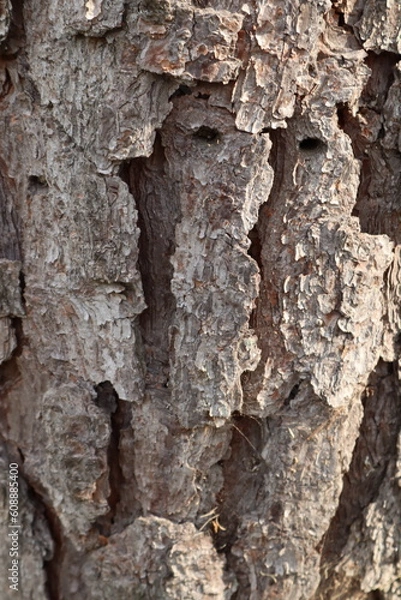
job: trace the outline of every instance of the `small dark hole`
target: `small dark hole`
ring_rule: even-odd
[[[169,100],[172,100],[173,98],[180,97],[193,94],[192,93],[192,91],[190,87],[186,85],[182,84],[177,89],[170,97]]]
[[[204,140],[210,143],[214,142],[215,144],[220,138],[220,134],[218,130],[214,128],[211,128],[206,126],[202,126],[194,133],[194,137]]]
[[[198,93],[196,96],[196,98],[201,99],[208,100],[210,98],[210,94],[206,93]]]
[[[381,591],[377,589],[371,592],[368,597],[369,600],[383,600],[384,597]]]
[[[299,148],[301,151],[308,152],[323,148],[325,144],[320,139],[316,138],[311,138],[310,137],[303,139],[299,144]]]
[[[289,396],[285,399],[284,404],[286,406],[288,406],[292,400],[296,397],[299,391],[301,385],[297,384],[291,389]]]
[[[268,127],[264,127],[260,132],[261,134],[270,133],[271,131],[272,130]]]
[[[345,21],[345,17],[344,13],[340,12],[339,14],[338,12],[338,24],[340,27],[344,27],[346,25]]]
[[[114,413],[117,409],[117,403],[118,397],[112,385],[109,381],[105,381],[100,383],[96,386],[94,388],[97,395],[94,399],[95,403],[101,408],[105,410],[109,413]]]
[[[29,176],[29,181],[28,179],[29,187],[29,188],[35,190],[35,189],[48,186],[47,182],[44,176],[39,176],[31,175],[33,176]]]

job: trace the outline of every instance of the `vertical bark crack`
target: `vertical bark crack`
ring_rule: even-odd
[[[397,437],[401,424],[401,410],[397,366],[392,363],[386,363],[381,360],[371,375],[363,397],[364,415],[348,472],[344,475],[343,488],[336,513],[324,538],[321,550],[321,569],[322,579],[316,598],[329,600],[335,575],[334,570],[349,536],[351,525],[360,518],[365,508],[375,499],[385,475],[390,460],[396,453]]]
[[[384,139],[386,131],[383,113],[390,89],[394,81],[394,69],[401,56],[384,51],[379,54],[369,51],[365,63],[372,71],[361,97],[359,111],[355,116],[345,104],[338,105],[338,122],[340,127],[350,138],[355,156],[361,164],[360,182],[356,202],[352,214],[359,218],[362,231],[373,235],[386,234],[398,244],[401,240],[401,231],[398,224],[400,215],[398,196],[398,190],[401,183],[401,155],[397,148],[389,148]]]
[[[61,523],[56,511],[46,502],[44,494],[40,489],[40,484],[34,483],[24,472],[22,468],[20,473],[28,487],[28,495],[38,514],[42,515],[47,525],[53,544],[53,550],[49,557],[45,557],[43,563],[43,568],[46,575],[46,580],[45,587],[49,600],[62,600],[61,587],[60,583],[61,577],[61,571],[64,553],[64,541]]]
[[[138,225],[140,229],[138,266],[141,275],[147,309],[139,316],[139,324],[144,345],[147,370],[146,383],[148,388],[167,388],[169,379],[169,333],[175,309],[175,298],[171,291],[170,283],[173,275],[173,268],[169,260],[175,249],[174,235],[175,226],[179,219],[179,205],[171,187],[167,172],[167,161],[160,134],[157,133],[153,153],[149,158],[139,158],[132,160],[126,168],[124,176],[135,199],[138,212]]]
[[[251,513],[255,505],[259,488],[263,485],[264,475],[268,466],[260,453],[264,444],[266,435],[266,428],[262,420],[252,417],[234,413],[232,419],[232,436],[228,458],[223,460],[219,463],[222,468],[224,480],[224,484],[218,496],[219,507],[218,512],[222,528],[215,531],[214,540],[216,549],[227,556],[228,564],[231,563],[230,551],[237,538],[237,530],[243,515]]]
[[[110,492],[108,498],[109,511],[97,519],[95,525],[101,535],[107,537],[122,530],[127,522],[131,522],[135,518],[137,510],[135,498],[131,497],[130,507],[124,502],[127,483],[123,471],[123,435],[131,426],[131,403],[120,400],[110,381],[105,381],[95,387],[97,394],[95,401],[97,405],[110,415],[111,432],[107,455],[108,467],[108,480]],[[128,457],[131,462],[133,457]]]
[[[249,323],[250,328],[254,330],[258,338],[258,344],[262,351],[261,361],[255,371],[244,371],[241,377],[242,387],[244,391],[244,397],[249,401],[256,397],[258,390],[254,382],[258,382],[269,351],[258,323],[261,319],[257,315],[263,311],[259,300],[263,295],[265,305],[269,300],[274,304],[276,291],[272,287],[264,268],[263,251],[265,240],[266,225],[271,217],[271,203],[280,193],[285,176],[285,139],[281,129],[263,129],[261,135],[268,133],[272,143],[268,161],[273,170],[273,183],[267,199],[259,208],[258,220],[248,235],[251,242],[247,253],[258,263],[260,276],[259,293],[255,301],[255,306],[251,314]]]

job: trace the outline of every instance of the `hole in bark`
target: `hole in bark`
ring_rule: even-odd
[[[11,15],[11,22],[7,37],[0,45],[0,54],[4,55],[8,59],[15,58],[25,43],[25,33],[23,15],[23,0],[12,0],[11,4],[12,8]]]
[[[325,143],[321,140],[317,138],[307,137],[299,142],[299,149],[303,152],[313,152],[325,148]]]
[[[184,84],[183,84],[178,87],[178,88],[169,98],[170,101],[175,98],[193,94],[192,93],[192,91],[190,87]]]
[[[26,287],[25,280],[25,276],[22,270],[21,270],[19,274],[19,283],[21,299],[22,306],[25,308],[26,304],[25,297],[25,291]]]
[[[194,137],[208,142],[209,143],[217,143],[220,139],[220,134],[218,130],[214,128],[211,128],[207,126],[201,126],[193,135]]]
[[[379,590],[374,590],[368,594],[368,600],[384,600],[384,596],[382,592]]]
[[[210,98],[210,94],[206,93],[201,93],[201,92],[196,95],[196,98],[201,99],[208,100]]]
[[[345,16],[343,12],[339,12],[338,15],[338,24],[340,27],[344,27],[346,25],[345,20]]]
[[[251,243],[248,250],[248,254],[256,261],[260,270],[262,269],[262,265],[261,256],[262,246],[259,234],[257,222],[254,227],[250,231],[248,235]]]
[[[117,410],[117,405],[118,397],[110,381],[105,381],[95,386],[95,390],[97,394],[95,399],[95,403],[101,408],[105,410],[109,413],[113,413]]]
[[[288,406],[292,400],[296,397],[299,391],[300,385],[301,384],[297,384],[293,386],[289,395],[285,401],[283,405]]]
[[[28,182],[29,190],[31,193],[35,193],[39,189],[46,187],[48,187],[48,184],[44,176],[39,176],[33,175],[29,177]]]
[[[17,357],[21,355],[23,351],[23,347],[26,343],[26,339],[24,335],[22,318],[18,317],[13,317],[11,320],[14,329],[17,345],[13,353],[12,357]]]
[[[347,24],[345,18],[345,14],[341,9],[341,8],[334,5],[334,11],[333,16],[334,20],[336,17],[338,26],[347,31],[353,34],[354,34],[354,31],[352,26]]]

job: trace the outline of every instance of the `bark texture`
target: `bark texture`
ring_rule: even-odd
[[[8,463],[19,464],[19,597],[23,600],[204,600],[393,600],[401,597],[401,402],[399,381],[401,352],[401,3],[387,0],[114,0],[0,0],[0,534],[0,587],[3,600],[17,597],[9,585],[9,546]]]

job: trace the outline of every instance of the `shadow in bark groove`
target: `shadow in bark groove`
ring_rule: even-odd
[[[120,400],[112,385],[109,381],[105,381],[95,387],[97,394],[95,402],[98,406],[110,414],[111,428],[111,432],[108,450],[108,461],[109,483],[110,493],[108,498],[109,510],[106,514],[98,518],[95,525],[99,530],[101,534],[107,537],[111,535],[113,526],[117,526],[117,512],[121,497],[121,492],[124,483],[124,479],[120,462],[120,436],[122,428],[129,426],[131,416],[130,403]]]
[[[12,0],[11,3],[12,10],[11,11],[11,21],[7,37],[0,45],[0,54],[8,58],[14,58],[25,43],[25,31],[23,15],[23,0]]]
[[[379,54],[369,50],[365,63],[371,70],[371,75],[361,96],[359,112],[354,116],[347,105],[339,104],[337,110],[339,127],[350,137],[355,158],[361,162],[360,182],[356,201],[352,215],[358,217],[362,231],[373,235],[386,234],[397,243],[401,243],[400,214],[398,191],[401,184],[401,154],[397,148],[389,148],[387,143],[383,144],[386,133],[385,117],[383,111],[388,98],[390,89],[395,80],[394,69],[401,55],[384,51]]]
[[[23,504],[21,498],[21,494],[28,499],[34,511],[35,515],[31,524],[33,529],[35,528],[35,520],[44,521],[46,525],[52,541],[53,546],[52,550],[48,549],[49,551],[48,556],[43,556],[43,569],[45,576],[45,588],[47,600],[63,600],[60,587],[60,577],[64,551],[64,545],[61,522],[55,510],[46,502],[44,490],[40,489],[40,485],[32,481],[25,472],[24,467],[24,455],[21,449],[16,447],[15,443],[8,441],[2,433],[0,433],[0,444],[3,448],[2,453],[7,460],[8,464],[15,462],[18,464],[19,496],[19,505]]]
[[[144,346],[147,369],[146,384],[148,388],[164,388],[168,386],[169,372],[169,332],[175,309],[175,299],[170,287],[173,271],[170,259],[175,249],[174,233],[179,217],[179,204],[172,191],[166,168],[166,158],[160,134],[156,134],[153,154],[148,158],[133,159],[125,167],[122,177],[127,183],[136,203],[138,214],[138,225],[140,230],[138,267],[141,275],[147,309],[139,316],[139,324]]]
[[[266,275],[264,271],[264,266],[262,258],[263,239],[263,231],[265,227],[265,223],[270,215],[269,210],[270,200],[279,192],[283,177],[284,166],[282,162],[284,140],[281,129],[274,129],[264,128],[259,135],[269,134],[272,144],[268,161],[273,170],[273,183],[268,197],[264,203],[259,208],[258,220],[248,234],[250,242],[248,253],[256,262],[258,266],[260,275],[259,294],[255,301],[255,305],[250,317],[249,324],[250,328],[253,329],[260,340],[257,325],[257,317],[259,306],[260,296],[265,286],[265,281]],[[244,390],[252,377],[252,372],[248,371],[244,371],[241,378],[243,390]],[[262,362],[265,357],[262,354]]]
[[[232,437],[230,445],[230,456],[219,463],[223,469],[224,485],[218,496],[219,510],[218,508],[219,521],[223,529],[217,529],[214,536],[214,541],[217,551],[227,554],[228,560],[232,546],[237,538],[237,528],[243,515],[250,512],[255,504],[258,491],[263,482],[263,478],[267,465],[261,454],[261,450],[265,441],[265,429],[262,422],[257,418],[234,413],[232,419]]]
[[[20,471],[19,475],[23,478],[28,488],[28,496],[39,514],[43,515],[48,527],[53,543],[53,551],[52,555],[48,560],[44,559],[43,564],[43,569],[46,575],[46,580],[45,587],[49,600],[63,600],[60,582],[63,559],[65,551],[64,544],[64,538],[61,523],[56,511],[46,502],[44,493],[40,488],[40,484],[37,484],[24,474],[23,465],[20,461]]]
[[[381,360],[371,375],[363,397],[364,415],[360,428],[360,433],[354,449],[353,456],[348,472],[344,475],[343,486],[337,511],[323,540],[321,552],[322,557],[321,566],[322,580],[315,598],[321,600],[329,600],[331,591],[330,583],[334,575],[334,568],[347,541],[352,524],[360,518],[364,510],[376,497],[386,472],[390,459],[396,454],[397,438],[401,423],[401,411],[399,387],[396,365]]]

